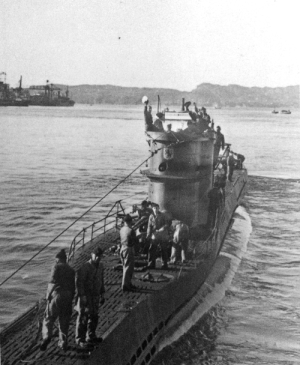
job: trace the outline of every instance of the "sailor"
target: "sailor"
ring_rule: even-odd
[[[148,268],[155,268],[156,264],[156,254],[158,245],[160,245],[161,251],[162,260],[163,264],[161,268],[166,270],[168,267],[167,263],[168,261],[168,246],[169,236],[168,231],[169,225],[169,221],[166,217],[166,215],[159,211],[159,205],[155,203],[152,203],[153,214],[150,215],[148,224],[147,235],[147,239],[151,240],[151,241],[148,253]]]
[[[207,114],[206,109],[207,108],[202,107],[201,109],[202,111],[202,115],[203,113],[202,117],[206,122],[207,120],[207,124],[211,123],[210,122],[210,116]]]
[[[83,264],[76,273],[75,284],[76,282],[76,297],[77,299],[75,309],[77,310],[78,314],[76,325],[76,332],[75,339],[78,346],[82,348],[85,348],[98,341],[96,334],[96,330],[98,323],[98,318],[99,304],[104,304],[105,301],[104,296],[105,289],[104,284],[104,265],[100,262],[104,251],[99,247],[97,247],[91,252],[91,256],[90,260]]]
[[[239,154],[232,152],[234,156],[235,155],[237,157],[236,168],[239,169],[243,169],[243,162],[245,161],[245,157],[241,154]]]
[[[122,288],[123,292],[130,291],[135,289],[131,282],[134,270],[134,259],[135,253],[134,246],[137,242],[137,240],[135,232],[132,228],[132,217],[128,214],[123,218],[124,224],[120,231],[120,236],[121,244],[120,255],[123,267]]]
[[[221,132],[221,128],[218,126],[217,125],[216,140],[214,146],[214,165],[215,167],[217,163],[220,150],[222,147],[222,150],[224,150],[225,142],[224,136]]]
[[[196,114],[200,114],[198,113],[200,112],[197,106],[196,102],[193,103]]]
[[[145,95],[142,99],[143,103],[145,104],[144,111],[145,129],[145,131],[153,131],[156,129],[153,124],[152,110],[152,106],[148,106],[149,102],[149,100]]]
[[[185,111],[189,112],[189,107],[191,104],[191,102],[189,101],[184,104]]]
[[[207,123],[207,121],[198,115],[197,118],[197,120],[196,125],[198,129],[198,133],[202,133],[209,128],[209,123]]]
[[[141,232],[145,232],[147,231],[148,221],[150,216],[153,212],[153,211],[149,206],[148,208],[148,204],[147,200],[145,200],[141,202],[141,207],[142,208],[138,209],[138,221],[135,223],[137,224],[140,222],[145,221],[145,223],[141,226],[139,227],[139,231]]]
[[[207,226],[210,230],[211,229],[213,228],[215,224],[217,211],[220,205],[222,204],[223,200],[222,192],[217,182],[215,182],[213,187],[208,193],[209,202],[208,213]]]
[[[189,233],[189,229],[187,225],[184,223],[180,221],[175,221],[175,231],[173,237],[171,256],[170,263],[176,263],[177,259],[178,253],[181,252],[181,259],[182,263],[186,263],[186,254],[188,246]]]
[[[64,250],[61,250],[56,256],[56,262],[52,269],[46,295],[47,303],[46,309],[43,322],[42,333],[43,340],[40,346],[40,350],[45,351],[51,340],[54,323],[57,318],[59,322],[59,337],[58,346],[65,351],[67,348],[67,339],[69,324],[72,312],[72,301],[75,290],[75,272],[66,262],[67,258]]]
[[[138,241],[138,246],[135,246],[135,252],[144,254],[147,253],[148,249],[148,243],[146,239],[149,216],[153,213],[152,207],[151,209],[149,205],[148,207],[149,202],[145,200],[143,201],[142,201],[140,209],[137,209],[138,215],[138,219],[135,223],[139,230],[139,234],[137,235]]]
[[[195,123],[194,123],[190,120],[188,120],[187,123],[187,128],[184,129],[184,133],[187,133],[193,135],[193,134],[197,134],[199,131],[199,130]]]
[[[189,111],[189,114],[193,122],[196,122],[198,116],[195,112],[191,111]]]
[[[168,124],[167,127],[167,131],[165,132],[169,133],[172,133],[172,124]]]
[[[157,131],[164,131],[163,125],[164,115],[163,113],[159,112],[156,115],[156,119],[154,123],[154,127],[155,126]]]

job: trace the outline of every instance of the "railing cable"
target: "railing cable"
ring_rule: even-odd
[[[124,178],[108,192],[92,206],[79,217],[72,223],[60,233],[46,245],[42,248],[28,260],[10,275],[0,283],[0,287],[5,283],[36,257],[43,251],[48,247],[57,239],[62,235],[89,212],[104,199],[113,191],[120,185],[125,181],[144,164],[150,159],[153,157],[154,153],[151,153],[151,156],[150,156],[141,163]],[[159,149],[154,152],[156,153]]]

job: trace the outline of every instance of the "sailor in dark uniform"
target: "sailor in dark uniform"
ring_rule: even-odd
[[[234,156],[235,155],[237,159],[236,165],[235,163],[237,169],[243,169],[243,162],[245,161],[245,157],[241,154],[239,154],[232,152]]]
[[[155,129],[154,125],[153,124],[153,119],[151,111],[152,111],[152,107],[150,105],[148,108],[148,99],[145,103],[144,113],[145,125],[145,131],[154,131]]]
[[[69,324],[72,312],[72,301],[75,290],[75,271],[66,262],[67,257],[65,251],[61,250],[56,256],[56,262],[52,269],[47,291],[47,305],[43,322],[42,333],[43,340],[40,347],[40,351],[45,351],[51,340],[54,323],[58,317],[59,323],[59,337],[58,346],[65,351],[67,348],[67,339]]]
[[[157,131],[164,131],[163,125],[164,115],[163,113],[159,112],[156,114],[156,118],[157,117],[154,123],[154,127],[155,127]]]
[[[76,294],[77,300],[75,309],[78,311],[78,315],[76,323],[76,329],[75,340],[78,346],[82,348],[85,348],[98,341],[96,334],[96,330],[98,323],[98,319],[99,305],[105,303],[104,294],[105,290],[104,283],[104,265],[100,262],[103,252],[100,247],[96,247],[91,253],[91,257],[89,261],[85,262],[76,273],[75,284],[76,282]]]
[[[124,218],[124,225],[120,231],[120,238],[121,242],[120,257],[122,262],[123,268],[122,288],[123,292],[130,291],[135,289],[131,282],[134,270],[135,253],[134,246],[137,242],[137,240],[135,232],[132,228],[132,218],[128,213]]]
[[[148,268],[155,268],[156,264],[156,253],[159,244],[161,249],[162,263],[163,261],[162,269],[168,269],[168,247],[169,235],[168,231],[170,222],[166,214],[160,212],[158,204],[152,203],[153,212],[154,213],[150,215],[148,224],[147,235],[147,239],[151,240],[151,242],[148,253]]]
[[[214,165],[215,167],[217,163],[220,150],[222,147],[222,150],[224,150],[225,142],[224,136],[221,132],[221,128],[218,126],[217,125],[216,140],[214,146]]]

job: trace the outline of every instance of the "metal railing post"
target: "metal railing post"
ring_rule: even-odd
[[[82,246],[83,248],[85,244],[85,234],[86,230],[87,229],[83,228],[83,236],[82,241],[83,239]]]
[[[95,223],[92,224],[91,237],[91,242],[93,239],[93,235]]]
[[[117,231],[118,224],[118,221],[119,207],[120,202],[118,200],[117,205],[117,211],[116,218],[115,223],[116,221],[115,227]]]
[[[76,241],[76,240],[74,237],[73,244],[73,251],[72,249],[73,253],[72,251],[73,255],[73,260],[75,256]]]

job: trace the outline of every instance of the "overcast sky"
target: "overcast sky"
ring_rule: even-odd
[[[115,0],[2,0],[0,16],[1,23],[0,52],[0,72],[7,72],[7,80],[12,86],[16,85],[21,74],[25,85],[44,84],[47,79],[52,83],[59,83],[72,85],[85,84],[110,84],[124,86],[173,88],[185,91],[190,91],[203,82],[225,85],[236,84],[246,86],[273,87],[300,84],[300,20],[300,0]]]

